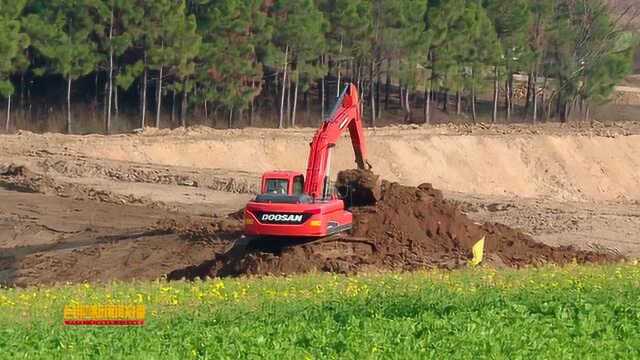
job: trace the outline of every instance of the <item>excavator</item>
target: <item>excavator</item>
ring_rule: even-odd
[[[246,237],[321,238],[343,232],[351,229],[353,216],[345,207],[344,201],[337,196],[330,183],[330,171],[332,151],[343,132],[348,129],[352,144],[358,169],[371,168],[366,159],[366,150],[359,97],[356,85],[347,84],[338,99],[334,108],[316,132],[310,145],[310,151],[307,164],[306,177],[301,173],[294,171],[270,171],[263,174],[261,180],[261,193],[246,205],[244,212],[244,230]]]

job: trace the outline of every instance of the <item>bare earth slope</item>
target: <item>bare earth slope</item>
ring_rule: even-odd
[[[386,179],[413,186],[426,182],[434,183],[443,190],[486,195],[510,195],[524,197],[546,197],[558,200],[640,200],[640,136],[635,124],[616,126],[576,129],[554,125],[534,127],[496,127],[491,129],[459,127],[419,128],[395,127],[369,130],[367,135],[370,161],[378,174]],[[214,169],[219,171],[259,173],[272,169],[305,169],[309,141],[313,133],[313,129],[283,130],[252,129],[227,131],[198,128],[189,130],[151,131],[140,136],[72,136],[50,135],[40,136],[27,133],[19,136],[0,136],[0,160],[4,157],[14,158],[30,154],[35,148],[66,156],[192,168]],[[353,168],[353,154],[345,137],[337,148],[334,158],[334,170]]]
[[[10,164],[24,165],[30,181],[21,185],[19,176],[0,176],[0,284],[30,285],[60,281],[150,279],[203,263],[230,249],[239,230],[220,225],[220,216],[241,208],[256,190],[260,172],[269,169],[304,169],[312,129],[284,130],[251,129],[226,131],[196,128],[167,131],[149,131],[141,135],[93,136],[36,135],[29,133],[0,137],[0,173],[18,171]],[[441,189],[473,220],[503,223],[520,229],[537,240],[553,246],[573,245],[580,249],[618,253],[633,258],[640,256],[640,134],[638,124],[580,127],[549,125],[535,126],[495,126],[392,127],[368,130],[370,160],[376,172],[386,179],[410,186],[428,182]],[[350,146],[345,139],[339,145],[333,168],[344,169],[354,167]]]

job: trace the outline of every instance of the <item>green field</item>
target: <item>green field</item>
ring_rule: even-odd
[[[400,274],[379,274],[348,277],[319,274],[288,278],[230,279],[199,282],[164,282],[62,285],[54,288],[0,289],[0,358],[175,358],[279,358],[290,359],[349,358],[469,358],[541,359],[640,358],[640,266],[628,264],[602,267],[576,266],[520,270],[473,269],[453,272],[436,271]],[[62,325],[63,305],[72,303],[142,303],[147,305],[147,321],[144,327],[75,327]]]

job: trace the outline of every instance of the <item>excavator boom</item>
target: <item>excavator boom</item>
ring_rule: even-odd
[[[304,192],[315,199],[326,198],[328,194],[328,182],[331,154],[333,148],[345,129],[349,130],[355,156],[356,163],[359,169],[364,169],[366,152],[358,92],[354,84],[348,84],[338,99],[334,109],[315,133],[311,146],[308,161]]]
[[[335,197],[329,185],[331,157],[332,151],[343,132],[348,130],[352,141],[357,167],[363,170],[367,163],[363,128],[357,88],[352,84],[348,84],[338,99],[334,109],[316,132],[310,145],[310,151],[307,164],[306,179],[302,174],[291,171],[273,171],[262,174],[261,193],[246,205],[245,212],[245,235],[253,236],[302,237],[322,237],[350,229],[352,224],[352,214],[345,209],[343,201]]]

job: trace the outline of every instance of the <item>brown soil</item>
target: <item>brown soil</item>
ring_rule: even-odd
[[[380,193],[366,179],[351,173],[356,220],[354,233],[310,243],[296,244],[274,239],[248,243],[241,237],[242,223],[238,213],[229,219],[223,215],[241,208],[256,190],[261,170],[302,168],[313,129],[216,131],[202,128],[113,137],[20,134],[0,137],[0,284],[27,286],[69,281],[97,281],[190,277],[202,275],[276,274],[317,270],[343,272],[466,266],[470,245],[482,235],[487,235],[486,263],[492,266],[519,266],[576,261],[605,261],[640,257],[640,215],[637,135],[640,123],[586,127],[545,125],[535,126],[412,126],[368,129],[369,159],[384,179],[417,187],[405,187],[385,181]],[[349,144],[341,144],[335,158],[335,169],[349,168],[354,162]],[[423,182],[437,183],[447,200],[439,200],[442,196]],[[524,231],[495,225],[496,221]]]
[[[349,170],[338,175],[338,189],[351,189],[350,202],[358,205],[351,208],[354,215],[354,228],[349,236],[335,236],[328,239],[299,244],[296,240],[266,239],[256,239],[199,266],[183,269],[170,274],[169,278],[240,275],[287,274],[314,271],[323,271],[347,273],[376,270],[413,270],[432,267],[449,268],[465,267],[471,256],[472,246],[485,236],[485,263],[494,266],[520,267],[541,265],[551,263],[562,265],[572,261],[601,263],[624,260],[619,255],[579,250],[573,247],[553,247],[537,242],[528,235],[504,225],[493,223],[478,224],[463,214],[455,203],[444,199],[442,193],[428,184],[412,187],[384,181],[379,186],[378,176],[368,172]]]

